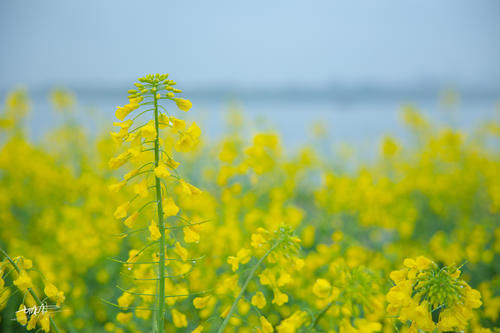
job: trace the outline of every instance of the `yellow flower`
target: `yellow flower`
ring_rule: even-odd
[[[260,321],[262,329],[262,333],[273,333],[274,331],[273,327],[272,326],[268,320],[263,316],[260,316]]]
[[[273,274],[270,270],[266,269],[259,275],[260,282],[261,284],[270,286],[275,284],[275,279]]]
[[[183,260],[187,260],[188,258],[188,251],[183,247],[182,246],[179,242],[176,242],[174,252]]]
[[[135,263],[138,260],[139,256],[139,251],[134,249],[133,249],[129,251],[129,257],[127,261],[131,265],[127,265],[129,270],[133,268],[131,267],[135,266],[131,264]]]
[[[180,312],[175,309],[174,308],[171,312],[174,325],[174,326],[178,328],[187,327],[187,323],[186,316]]]
[[[113,332],[115,329],[115,325],[113,323],[109,322],[108,322],[104,325],[104,329],[108,332]]]
[[[122,122],[114,122],[113,125],[121,128],[122,129],[126,129],[126,130],[132,126],[133,122],[134,121],[130,119]]]
[[[322,298],[327,298],[330,294],[332,286],[331,285],[326,279],[317,279],[313,287],[313,292],[317,297]]]
[[[240,249],[238,252],[236,257],[232,256],[229,256],[227,262],[232,265],[232,269],[234,273],[238,268],[240,263],[244,264],[248,263],[251,258],[249,249]]]
[[[74,94],[70,92],[63,89],[58,88],[51,91],[50,95],[50,99],[54,107],[57,111],[70,110],[74,104],[75,102],[75,98]]]
[[[138,195],[143,198],[147,197],[149,193],[148,190],[148,186],[147,182],[143,181],[142,182],[135,184],[134,185],[134,193]]]
[[[295,258],[294,263],[295,268],[297,271],[301,270],[304,266],[305,265],[305,261],[303,259],[299,258]]]
[[[384,156],[389,157],[395,156],[400,149],[400,148],[398,144],[394,139],[390,137],[386,137],[383,142],[382,145],[381,149]]]
[[[195,122],[193,122],[193,123],[186,131],[182,136],[178,142],[177,142],[175,147],[177,151],[184,152],[190,151],[191,150],[198,144],[200,135],[201,135],[201,130]]]
[[[7,95],[6,102],[6,108],[12,110],[16,116],[24,116],[31,108],[26,91],[23,89],[18,89],[18,90],[11,92]]]
[[[129,228],[133,228],[134,225],[139,215],[139,213],[140,212],[136,211],[127,218],[125,219],[124,224]]]
[[[191,195],[197,195],[201,193],[201,190],[191,184],[190,184],[186,182],[182,179],[180,179],[179,182],[181,189],[184,194]]]
[[[435,329],[435,325],[432,319],[431,313],[429,312],[428,305],[427,301],[423,301],[421,304],[416,307],[415,312],[415,321],[418,327],[422,329],[427,332],[431,332]]]
[[[124,180],[127,181],[133,177],[138,174],[139,170],[135,169],[136,170],[133,170],[129,172],[124,175]]]
[[[118,120],[123,120],[129,113],[133,111],[129,108],[125,106],[123,107],[117,106],[115,113],[116,118],[120,119]]]
[[[204,327],[201,325],[197,326],[191,333],[200,333],[202,332]]]
[[[170,120],[168,116],[162,113],[160,113],[158,120],[160,129],[161,128],[164,128],[170,125]]]
[[[251,246],[255,248],[259,248],[263,246],[263,245],[267,243],[266,239],[265,239],[261,233],[253,233],[251,237]]]
[[[238,269],[239,265],[239,259],[237,257],[233,256],[229,256],[227,260],[227,263],[231,265],[232,265],[232,271],[234,272]]]
[[[355,318],[354,323],[357,328],[359,332],[368,333],[378,332],[382,330],[382,326],[380,323],[376,322],[372,322],[365,319],[356,319]]]
[[[250,250],[243,248],[238,251],[237,256],[241,264],[245,264],[249,262],[251,258],[251,254]]]
[[[160,164],[159,166],[154,169],[155,176],[159,178],[167,178],[171,175],[167,168],[164,164]]]
[[[112,138],[115,143],[120,144],[122,143],[123,139],[127,137],[128,133],[127,129],[123,128],[121,128],[118,133],[112,132],[110,134]]]
[[[252,305],[256,306],[259,309],[263,309],[267,303],[263,293],[259,291],[252,297],[251,301]]]
[[[149,226],[150,236],[152,240],[157,240],[161,238],[161,234],[159,229],[154,220],[153,220]]]
[[[419,256],[418,258],[417,256],[415,263],[416,263],[416,267],[420,270],[424,270],[429,268],[432,266],[433,262],[429,259],[425,257],[421,256]]]
[[[272,301],[273,304],[278,304],[276,305],[280,306],[288,302],[288,295],[284,293],[283,293],[277,288],[273,288],[273,291],[274,297]]]
[[[115,193],[119,191],[126,185],[126,181],[121,181],[121,182],[109,185],[108,188],[110,192]]]
[[[32,288],[32,281],[26,271],[22,270],[19,275],[17,279],[14,281],[14,285],[15,285],[20,289],[24,291],[28,289],[28,288]]]
[[[192,106],[192,104],[189,100],[180,98],[175,98],[174,100],[177,105],[179,109],[186,112],[190,110]]]
[[[293,281],[291,275],[284,271],[281,271],[280,274],[280,276],[277,282],[278,286],[281,287],[286,285],[287,284],[291,283]]]
[[[163,209],[164,217],[173,216],[177,215],[178,211],[179,213],[179,208],[175,203],[173,199],[174,198],[168,197],[164,199],[163,204]]]
[[[118,313],[116,317],[117,321],[123,324],[127,324],[128,323],[132,320],[133,316],[134,315],[130,312],[127,313],[121,312],[119,313]]]
[[[41,327],[44,332],[49,332],[50,330],[50,317],[48,313],[44,313],[40,315],[40,317],[39,322]]]
[[[403,306],[409,303],[410,299],[411,299],[412,287],[411,281],[406,280],[405,283],[401,283],[395,286],[390,289],[388,294],[387,295],[387,301],[397,306]]]
[[[117,169],[126,163],[130,157],[130,153],[128,152],[124,152],[115,157],[110,159],[109,162],[109,168],[112,169]]]
[[[35,328],[39,317],[38,315],[31,315],[31,316],[26,327],[26,328],[28,331],[31,330]]]
[[[472,309],[479,308],[482,304],[481,299],[481,295],[479,291],[471,288],[468,286],[466,286],[465,291],[466,302],[466,306],[470,307]]]
[[[191,136],[187,135],[183,135],[177,142],[175,146],[175,149],[180,152],[188,152],[192,150],[196,145],[196,142]]]
[[[140,136],[146,139],[147,140],[155,140],[157,135],[156,129],[153,121],[151,120],[144,126],[140,128]]]
[[[45,285],[44,292],[50,299],[56,299],[58,293],[58,289],[52,284],[49,282],[48,281]]]
[[[28,320],[26,315],[27,309],[25,305],[23,304],[21,304],[18,311],[16,313],[16,319],[22,326],[26,325]]]
[[[56,299],[56,305],[59,306],[65,301],[65,296],[63,291],[58,291]]]
[[[211,300],[211,296],[207,296],[203,297],[197,297],[193,299],[193,304],[196,309],[201,309],[207,306],[210,300]]]
[[[299,327],[305,322],[308,316],[307,312],[301,311],[296,311],[290,316],[284,320],[282,320],[280,324],[277,327],[277,332],[279,333],[283,333],[296,332]],[[351,333],[355,333],[351,331],[345,331]],[[345,332],[342,330],[341,328],[341,332]]]
[[[407,276],[407,272],[406,268],[401,270],[392,271],[390,274],[390,278],[395,282],[393,283],[397,284],[400,282],[405,280]]]
[[[437,325],[438,329],[442,332],[451,331],[453,331],[455,327],[458,327],[462,325],[455,315],[455,311],[451,309],[445,309],[439,313],[439,321]]]
[[[170,121],[172,122],[172,126],[174,130],[181,131],[185,129],[186,124],[184,120],[178,119],[174,117],[170,117]]]
[[[199,126],[195,123],[197,122],[193,122],[191,126],[187,129],[186,134],[187,134],[193,138],[195,140],[199,138],[201,134],[201,130]]]
[[[342,232],[340,231],[336,231],[332,234],[331,239],[335,242],[340,242],[343,238],[344,236]]]
[[[130,205],[130,202],[128,201],[117,207],[113,215],[114,215],[115,219],[119,219],[123,218],[127,216],[127,212]]]
[[[126,308],[130,306],[134,300],[134,296],[131,294],[127,292],[124,292],[117,300],[119,306],[123,308]]]
[[[183,228],[184,237],[184,241],[187,243],[198,243],[200,240],[200,236],[192,227],[188,226]]]
[[[406,258],[403,263],[406,267],[411,269],[412,268],[416,268],[417,266],[417,264],[415,260],[411,258]]]
[[[22,270],[31,269],[32,267],[32,260],[24,258],[25,257],[20,256],[18,260],[18,267]]]
[[[130,103],[121,107],[118,106],[115,115],[119,120],[124,120],[125,117],[130,113],[136,109],[139,108],[139,103],[142,101],[143,97],[141,96],[142,97],[135,98],[129,100]]]
[[[171,158],[169,158],[166,163],[167,166],[172,169],[176,169],[180,164],[181,163],[177,162]]]
[[[135,314],[137,318],[142,318],[140,319],[148,320],[150,319],[152,314],[151,310],[147,310],[138,308],[135,309]]]

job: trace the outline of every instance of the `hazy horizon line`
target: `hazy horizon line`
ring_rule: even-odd
[[[325,100],[343,100],[347,101],[360,100],[393,100],[402,98],[420,100],[436,99],[448,92],[454,93],[462,99],[500,99],[500,85],[463,83],[459,84],[452,84],[435,80],[431,81],[417,81],[404,84],[394,84],[370,82],[356,83],[338,81],[325,84],[263,85],[213,84],[209,86],[202,84],[192,84],[189,88],[189,97],[206,100],[227,99],[258,99],[277,100],[293,98],[304,100],[320,99]],[[47,83],[43,84],[4,86],[0,87],[0,96],[4,96],[10,90],[20,87],[26,88],[31,96],[36,98],[49,93],[54,88],[64,88],[74,93],[78,96],[127,96],[127,90],[131,89],[131,85],[123,83],[114,85],[81,83],[74,82],[65,84],[57,83]]]

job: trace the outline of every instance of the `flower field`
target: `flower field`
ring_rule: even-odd
[[[115,115],[112,131],[92,136],[75,120],[76,97],[66,90],[54,90],[49,97],[55,112],[63,113],[64,125],[50,131],[37,143],[30,141],[25,122],[34,108],[26,90],[11,90],[0,108],[0,332],[259,332],[263,333],[324,332],[500,332],[500,113],[477,128],[466,131],[435,125],[412,106],[402,107],[401,118],[411,139],[404,143],[390,137],[381,140],[375,160],[350,166],[321,147],[332,144],[319,134],[315,143],[286,153],[278,132],[255,133],[249,138],[242,134],[245,122],[240,113],[231,114],[223,139],[216,142],[205,140],[201,123],[196,121],[196,107],[169,76],[156,74],[142,77],[125,92],[117,110],[105,110]]]

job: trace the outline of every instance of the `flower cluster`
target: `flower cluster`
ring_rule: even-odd
[[[397,316],[403,323],[411,321],[410,331],[415,332],[419,330],[426,332],[433,332],[436,328],[439,332],[458,331],[465,330],[473,314],[472,310],[481,306],[480,294],[478,290],[473,289],[464,281],[460,278],[461,270],[453,266],[439,268],[437,264],[425,257],[421,256],[415,259],[407,258],[404,262],[405,268],[391,272],[390,276],[396,285],[387,293],[387,300],[389,304],[387,310],[388,314]]]
[[[64,291],[59,291],[57,287],[47,280],[43,281],[44,286],[43,291],[46,297],[41,300],[36,291],[37,287],[32,277],[34,270],[32,260],[21,257],[12,258],[4,251],[0,249],[5,258],[0,264],[0,311],[6,306],[10,296],[14,296],[15,293],[10,292],[12,288],[6,285],[5,278],[12,272],[12,283],[23,296],[22,301],[15,314],[17,322],[28,330],[35,329],[38,325],[43,332],[50,332],[52,327],[58,332],[59,330],[52,318],[52,312],[60,308],[65,299]]]

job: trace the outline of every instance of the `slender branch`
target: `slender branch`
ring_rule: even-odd
[[[256,271],[269,254],[277,247],[279,246],[282,240],[275,243],[259,260],[252,269],[249,275],[243,285],[238,295],[234,301],[229,311],[222,324],[219,328],[217,332],[219,333],[223,333],[225,328],[227,325],[232,315],[236,308],[239,301],[243,295],[247,288]]]
[[[316,327],[320,320],[326,313],[334,303],[333,301],[332,301],[328,303],[324,308],[318,315],[314,320],[312,325],[311,328],[312,329],[314,329]]]
[[[127,235],[135,233],[148,229],[148,227],[144,227],[144,228],[135,229],[133,230],[127,231],[117,234],[111,234],[110,236],[118,237],[127,236]]]
[[[142,171],[134,175],[127,180],[127,182],[136,177],[146,173],[154,172],[154,170],[152,169],[147,169],[149,170]]]
[[[109,301],[105,299],[101,298],[101,302],[102,301],[107,304],[121,309],[122,307],[115,303]],[[156,310],[156,308],[144,307],[130,307],[130,306],[126,308],[128,309],[132,309],[149,310]]]
[[[129,134],[134,132],[143,127],[147,125],[148,124],[144,124],[142,125],[141,125],[133,129],[128,132]]]
[[[150,109],[143,111],[136,115],[132,120],[136,120],[139,116],[143,115],[144,113],[154,111],[154,109]]]
[[[138,211],[139,212],[140,212],[146,207],[151,204],[157,202],[155,201],[151,201],[147,203],[142,206]]]

